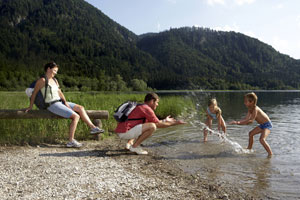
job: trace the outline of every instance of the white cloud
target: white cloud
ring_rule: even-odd
[[[296,23],[299,29],[300,27],[300,16],[299,14],[296,18]]]
[[[226,32],[232,31],[239,32],[239,28],[236,24],[235,22],[233,25],[234,26],[226,25],[223,27],[216,27],[213,29],[220,31],[228,31]]]
[[[240,7],[241,6],[245,4],[251,4],[255,2],[257,0],[234,0],[236,4],[237,3]]]
[[[293,42],[289,42],[288,40],[281,39],[277,36],[274,36],[269,44],[275,48],[275,49],[281,53],[286,54],[296,59],[300,59],[299,51],[300,45],[300,40],[296,41],[295,39]]]
[[[257,36],[255,35],[256,34],[251,31],[245,31],[242,33],[250,37],[257,38]]]
[[[275,9],[278,9],[279,10],[283,8],[285,6],[282,4],[278,4],[272,7]]]
[[[216,4],[219,4],[224,5],[225,4],[225,0],[207,0],[208,5],[213,6]]]
[[[225,5],[231,3],[236,4],[240,6],[244,5],[245,4],[251,4],[255,2],[257,0],[206,0],[206,1],[208,5],[213,6],[217,4],[221,5]]]
[[[157,27],[157,32],[161,32],[160,31],[161,26],[159,22],[157,22],[156,29]]]
[[[271,45],[277,50],[281,52],[287,52],[289,49],[288,41],[283,39],[281,39],[277,36],[273,36],[272,38]]]
[[[254,32],[247,30],[241,30],[237,24],[235,23],[234,22],[233,26],[226,25],[223,27],[215,27],[214,29],[218,31],[225,31],[227,32],[232,31],[241,33],[246,35],[250,37],[257,38],[257,37]]]
[[[238,5],[251,4],[255,2],[257,0],[235,0],[235,1]]]

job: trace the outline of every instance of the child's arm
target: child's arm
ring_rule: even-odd
[[[221,114],[218,119],[218,129],[220,133],[222,128],[223,133],[226,134],[226,123],[223,117],[222,116]]]
[[[248,112],[245,118],[245,119],[238,121],[233,121],[228,124],[230,124],[245,125],[250,124],[255,120],[257,113],[256,109],[251,113],[249,110]]]
[[[218,115],[218,131],[220,132],[221,131],[222,121],[222,116],[220,115]]]

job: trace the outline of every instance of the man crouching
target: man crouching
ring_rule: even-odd
[[[185,124],[182,120],[177,120],[168,116],[165,119],[161,120],[158,119],[154,112],[157,107],[159,102],[159,96],[155,93],[149,93],[145,96],[144,103],[134,108],[134,110],[129,114],[128,119],[124,122],[119,122],[115,130],[115,131],[121,139],[129,140],[126,145],[126,149],[128,149],[132,152],[139,154],[148,154],[148,152],[144,150],[140,147],[140,144],[154,133],[157,128],[164,128],[169,127],[174,125]]]

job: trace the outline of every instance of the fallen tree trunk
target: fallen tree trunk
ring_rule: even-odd
[[[26,113],[25,110],[21,109],[23,110],[0,110],[0,119],[65,119],[46,110],[31,110]],[[109,115],[108,111],[106,110],[86,110],[86,111],[88,115],[91,119],[108,119]]]

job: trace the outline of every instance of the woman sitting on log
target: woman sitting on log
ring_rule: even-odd
[[[64,95],[60,89],[57,80],[53,77],[57,74],[59,66],[54,62],[49,62],[44,67],[45,72],[45,76],[38,79],[35,85],[30,101],[30,106],[26,109],[26,113],[27,112],[32,109],[37,94],[40,89],[45,98],[45,90],[46,92],[46,96],[45,101],[48,105],[47,110],[55,114],[65,118],[70,118],[72,121],[70,125],[69,134],[69,142],[67,143],[67,147],[74,147],[78,148],[82,146],[82,144],[75,140],[74,137],[75,131],[80,117],[91,129],[90,133],[92,134],[103,133],[104,131],[92,123],[83,106],[71,102],[67,102]],[[46,77],[48,80],[47,89],[45,88],[46,82]]]

